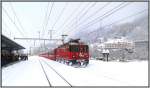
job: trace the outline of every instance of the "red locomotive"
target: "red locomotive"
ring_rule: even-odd
[[[70,41],[64,44],[59,46],[53,50],[53,51],[41,54],[40,55],[40,56],[53,60],[63,63],[64,63],[71,66],[74,65],[83,66],[87,66],[89,62],[89,49],[88,45],[84,44],[83,42],[79,42],[80,39],[74,39],[76,40],[71,39]]]

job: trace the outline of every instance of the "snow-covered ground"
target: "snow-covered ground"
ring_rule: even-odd
[[[11,66],[4,68],[2,68],[2,86],[36,86],[34,85],[41,86],[49,86],[49,85],[45,77],[45,74],[44,76],[40,63],[39,65],[38,57],[30,57],[28,61],[22,61]]]
[[[2,85],[5,86],[49,86],[49,85],[39,62],[39,59],[43,65],[44,68],[52,86],[68,86],[66,82],[62,79],[50,68],[42,61],[45,61],[51,66],[60,74],[73,86],[147,86],[148,84],[148,61],[144,61],[124,62],[106,62],[94,60],[90,60],[90,61],[89,65],[85,68],[76,68],[60,63],[40,57],[36,56],[32,56],[31,58],[30,56],[28,61],[22,61],[20,62],[5,68],[2,68]]]

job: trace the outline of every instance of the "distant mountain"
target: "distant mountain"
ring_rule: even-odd
[[[82,39],[83,41],[92,43],[97,42],[99,38],[103,38],[105,39],[119,37],[119,38],[122,37],[126,37],[128,39],[135,41],[148,41],[148,17],[147,16],[141,17],[129,23],[130,22],[117,25],[114,25],[110,28],[101,28],[100,30],[100,28],[96,30],[92,31],[89,35],[89,31],[79,31],[76,35]]]

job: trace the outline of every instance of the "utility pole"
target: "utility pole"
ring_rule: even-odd
[[[50,38],[51,40],[52,38],[52,31],[55,31],[53,30],[49,30]]]
[[[63,33],[62,38],[62,42],[64,45],[64,40],[66,36],[67,36],[69,35],[64,35]]]
[[[44,51],[46,49],[45,40],[44,41]]]
[[[39,49],[40,47],[39,51],[39,53],[41,49],[41,45],[40,40],[39,41],[40,46]],[[39,39],[40,39],[40,31],[38,31],[39,35]]]
[[[31,54],[31,45],[30,47],[30,56]]]
[[[39,35],[39,40],[40,38],[40,31],[38,31]]]
[[[34,48],[35,46],[35,39],[34,41]]]

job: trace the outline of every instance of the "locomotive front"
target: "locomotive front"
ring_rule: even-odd
[[[83,66],[84,64],[86,66],[89,62],[89,49],[88,45],[83,44],[79,43],[75,44],[71,44],[69,45],[70,53],[70,59],[71,57],[73,61],[74,60],[76,64]]]

